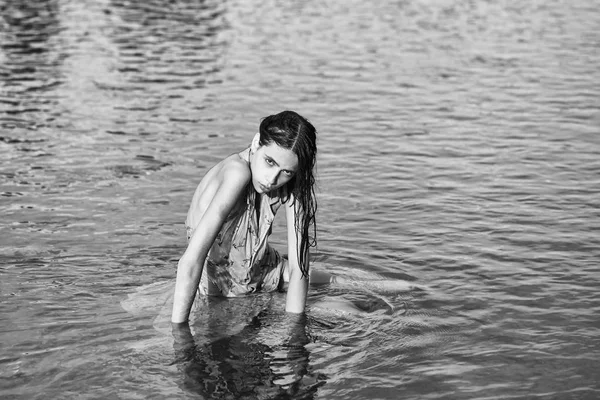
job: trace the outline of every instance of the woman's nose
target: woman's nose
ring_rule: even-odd
[[[272,186],[274,186],[277,182],[278,173],[277,171],[273,173],[268,177],[268,183]]]

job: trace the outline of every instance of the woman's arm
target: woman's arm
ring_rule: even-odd
[[[304,313],[307,295],[309,279],[309,271],[308,264],[306,269],[308,275],[303,277],[299,264],[298,253],[300,247],[301,235],[301,231],[295,228],[296,213],[301,212],[298,203],[294,204],[293,198],[291,195],[285,205],[286,213],[288,244],[288,259],[290,275],[286,299],[286,311],[293,313]],[[307,253],[304,258],[306,264],[310,261]]]
[[[249,178],[249,172],[245,166],[230,165],[223,168],[221,181],[209,205],[198,223],[185,251],[178,264],[172,315],[172,323],[181,323],[187,321],[197,291],[206,257],[216,237],[228,215],[235,205],[239,197],[243,194]]]

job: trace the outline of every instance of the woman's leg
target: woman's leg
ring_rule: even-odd
[[[335,276],[327,272],[322,271],[318,271],[314,269],[310,271],[310,284],[314,284],[318,285],[335,283],[338,282],[338,277]]]
[[[390,279],[375,279],[371,280],[353,279],[350,278],[332,274],[324,271],[311,270],[310,277],[310,283],[315,285],[332,284],[339,286],[359,286],[366,289],[370,289],[375,291],[396,292],[401,292],[410,291],[416,289],[424,289],[422,286],[406,280]]]
[[[386,279],[364,280],[347,278],[342,276],[336,275],[320,270],[311,269],[310,274],[310,285],[320,285],[331,284],[343,286],[359,286],[367,289],[371,289],[376,291],[397,292],[403,292],[418,289],[424,289],[424,287],[409,281],[394,279]],[[286,258],[284,261],[283,276],[284,283],[289,283],[289,266]]]
[[[337,282],[339,278],[329,273],[322,271],[317,271],[311,268],[310,275],[310,284],[322,285],[323,284],[329,284]],[[285,284],[289,283],[290,276],[289,263],[286,257],[283,260],[282,277]]]

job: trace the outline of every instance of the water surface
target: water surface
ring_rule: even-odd
[[[599,367],[600,199],[600,12],[591,0],[575,2],[408,1],[145,1],[0,0],[0,396],[13,399],[103,398],[526,399],[594,399],[600,396],[597,374]],[[190,331],[172,335],[167,326],[168,289],[186,242],[183,221],[196,184],[214,162],[248,145],[262,117],[284,109],[293,109],[308,117],[319,129],[318,190],[318,248],[313,252],[314,266],[357,279],[411,280],[425,289],[397,291],[375,286],[322,287],[311,291],[309,302],[352,301],[365,311],[357,316],[311,307],[305,320],[293,321],[283,311],[283,294],[205,303]],[[281,223],[275,227],[273,243],[283,246]]]

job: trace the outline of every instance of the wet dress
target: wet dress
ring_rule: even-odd
[[[246,191],[246,196],[241,198],[226,219],[212,246],[209,251],[204,266],[199,287],[200,294],[207,295],[217,295],[231,297],[244,295],[260,291],[268,292],[278,290],[281,286],[285,260],[281,257],[279,253],[268,244],[268,237],[271,232],[274,217],[282,202],[279,192],[273,194],[269,193],[258,194],[250,184]],[[187,225],[188,239],[190,239],[194,230]]]

